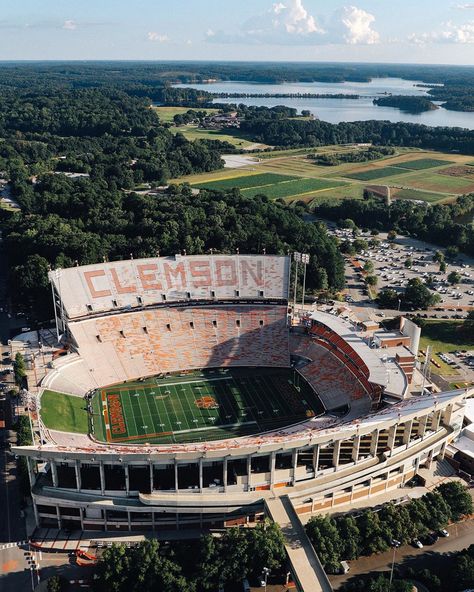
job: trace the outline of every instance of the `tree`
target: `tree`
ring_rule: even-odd
[[[413,278],[408,281],[404,296],[404,301],[415,309],[424,309],[437,303],[440,299],[439,295],[430,293],[430,291],[419,278]]]
[[[405,268],[411,268],[413,264],[413,261],[410,257],[406,259],[404,263]]]
[[[352,244],[354,249],[357,253],[368,249],[368,242],[363,239],[355,239]]]
[[[448,246],[445,252],[447,258],[451,259],[455,259],[458,255],[459,253],[459,249],[458,247],[454,245],[449,245],[451,246]]]
[[[368,245],[369,243],[370,248],[375,248],[379,247],[380,243],[380,240],[376,238],[372,238],[371,240],[370,238]]]
[[[395,290],[386,288],[380,291],[377,296],[377,300],[380,308],[391,309],[398,307],[398,301],[399,295]]]
[[[367,260],[364,265],[363,268],[365,272],[369,274],[373,272],[374,270],[374,266],[372,262],[373,261]]]
[[[435,492],[439,493],[443,498],[450,510],[450,516],[451,520],[455,521],[459,520],[462,516],[471,514],[473,510],[473,506],[472,499],[467,488],[459,482],[452,481],[443,483],[436,488]]]
[[[248,540],[246,531],[237,528],[233,528],[225,532],[220,542],[220,555],[222,559],[222,565],[220,578],[223,583],[230,582],[241,582],[249,573],[249,565],[250,561]]]
[[[447,269],[447,265],[446,265],[445,261],[441,261],[439,265],[439,270],[441,273],[445,273]]]
[[[428,525],[431,529],[436,530],[443,528],[448,524],[451,516],[451,509],[441,494],[437,492],[429,492],[424,497],[425,502],[430,509],[430,516]]]
[[[60,576],[54,575],[48,579],[47,584],[47,592],[64,592],[68,587],[68,583],[65,579]]]
[[[180,565],[160,552],[160,543],[155,539],[140,542],[136,547],[128,549],[123,545],[115,545],[105,550],[97,566],[97,578],[94,582],[94,588],[99,592],[106,590],[112,592],[153,592],[158,589],[162,592],[195,592],[195,586],[193,582],[187,582],[182,573]]]
[[[462,278],[462,277],[458,272],[454,271],[450,272],[447,277],[448,282],[452,285],[455,285],[461,282]]]
[[[348,218],[339,221],[339,226],[342,228],[350,229],[354,229],[356,226],[356,225],[352,219]]]
[[[365,280],[367,285],[372,286],[376,286],[378,282],[378,280],[377,276],[371,275],[370,275],[365,278]]]
[[[397,232],[393,229],[389,231],[387,235],[387,239],[391,242],[393,242],[395,241],[397,237]]]
[[[341,538],[335,520],[328,516],[313,516],[306,525],[306,532],[318,555],[321,562],[328,573],[337,573],[340,567],[342,544]]]
[[[349,241],[350,240],[345,240],[342,244],[341,242],[340,248],[341,252],[352,256],[356,254],[356,249],[354,246],[353,242]]]
[[[415,536],[422,536],[428,534],[428,526],[430,519],[430,510],[425,503],[423,498],[412,500],[408,506],[408,511],[410,518],[411,523],[412,521]]]
[[[248,531],[248,555],[251,563],[250,570],[251,576],[256,577],[262,573],[263,566],[269,568],[271,572],[278,571],[286,558],[285,543],[283,535],[279,526],[275,523],[266,519],[264,524],[260,524]]]
[[[445,257],[441,250],[437,250],[434,255],[433,257],[433,261],[440,263],[440,264],[444,262]]]
[[[361,552],[365,555],[371,555],[375,553],[386,551],[389,547],[386,535],[384,531],[384,527],[381,523],[378,513],[368,510],[367,510],[358,518],[358,526],[360,531],[362,543],[361,546]]]
[[[350,560],[357,559],[360,554],[360,544],[361,542],[359,529],[355,518],[350,515],[340,517],[337,521],[337,525],[341,541],[341,557],[345,560]]]
[[[199,557],[197,565],[197,578],[200,584],[200,588],[204,591],[213,591],[218,588],[219,580],[222,566],[218,551],[216,544],[216,539],[210,535],[207,535],[200,538]]]
[[[14,375],[15,382],[19,387],[23,387],[26,376],[26,370],[25,361],[23,356],[21,352],[17,352],[15,359],[13,363]]]

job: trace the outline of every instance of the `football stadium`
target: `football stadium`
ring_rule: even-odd
[[[289,256],[235,254],[162,257],[104,263],[50,271],[58,338],[57,349],[38,384],[40,439],[32,445],[13,448],[15,454],[26,458],[37,527],[103,531],[165,531],[253,524],[269,514],[278,522],[289,503],[295,514],[319,512],[397,488],[444,454],[449,443],[458,435],[463,423],[465,400],[474,393],[465,389],[442,392],[423,376],[417,364],[420,329],[403,317],[397,330],[385,331],[375,323],[359,321],[343,305],[295,312],[288,303],[293,270]]]

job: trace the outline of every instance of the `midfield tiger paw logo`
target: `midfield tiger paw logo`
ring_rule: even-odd
[[[217,409],[219,408],[219,404],[217,402],[213,397],[209,396],[205,396],[195,400],[195,405],[200,409]]]

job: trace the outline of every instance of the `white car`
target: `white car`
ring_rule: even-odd
[[[413,545],[419,549],[423,549],[423,545],[420,540],[416,539],[413,541]]]
[[[450,536],[448,531],[446,529],[443,529],[439,530],[439,535],[443,537],[448,537]]]

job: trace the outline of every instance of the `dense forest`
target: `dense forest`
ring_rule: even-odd
[[[474,256],[474,233],[471,225],[459,222],[464,215],[474,211],[474,194],[458,197],[454,204],[428,206],[410,201],[398,200],[389,205],[382,199],[375,199],[357,200],[349,199],[320,203],[315,210],[315,214],[321,217],[337,221],[349,218],[361,227],[365,227],[369,224],[371,228],[388,231],[392,230],[437,244],[445,246],[456,246],[461,250]]]
[[[326,145],[360,143],[370,143],[383,146],[399,146],[427,148],[445,151],[456,151],[467,154],[474,154],[474,131],[458,128],[434,128],[422,125],[403,122],[393,123],[385,121],[363,121],[351,123],[344,122],[336,124],[315,120],[291,119],[283,117],[276,118],[269,113],[272,109],[259,108],[253,112],[239,104],[239,111],[246,115],[241,124],[241,130],[251,136],[258,142],[276,146],[291,147],[314,147]]]
[[[373,104],[380,106],[384,106],[397,108],[408,113],[420,113],[426,111],[434,110],[438,108],[429,98],[420,96],[407,96],[393,95],[391,96],[386,96],[374,99]]]
[[[211,62],[115,62],[47,63],[0,63],[0,90],[13,87],[27,90],[34,86],[42,90],[57,88],[63,90],[71,89],[104,88],[122,90],[134,96],[145,97],[158,102],[169,103],[177,101],[191,105],[204,99],[205,93],[191,89],[171,89],[170,85],[176,83],[196,83],[214,80],[250,81],[273,84],[289,82],[366,82],[379,77],[392,77],[419,81],[428,87],[431,99],[446,102],[445,107],[454,110],[471,111],[474,107],[474,68],[462,66],[441,66],[396,64],[330,63],[275,63],[229,62],[225,63]],[[209,92],[208,101],[213,96]],[[431,89],[430,84],[437,85]]]
[[[146,191],[186,174],[215,170],[224,165],[220,154],[234,150],[228,143],[212,140],[187,141],[180,133],[174,135],[149,107],[154,95],[177,94],[162,81],[172,73],[171,64],[101,64],[46,64],[0,65],[0,176],[8,181],[12,197],[22,209],[11,212],[2,209],[0,222],[10,266],[16,304],[40,319],[50,318],[47,267],[90,263],[102,260],[176,253],[185,250],[189,254],[218,251],[285,253],[294,248],[312,254],[307,288],[340,289],[344,284],[343,263],[337,244],[326,232],[324,225],[305,223],[301,206],[289,209],[285,204],[269,201],[266,197],[246,198],[236,190],[227,192],[202,192],[196,197],[188,186],[174,187],[151,194]],[[447,148],[474,153],[474,132],[383,122],[368,122],[334,125],[317,121],[295,119],[296,110],[284,106],[272,108],[239,106],[243,130],[258,141],[278,146],[315,146],[340,143],[367,142],[389,147],[399,145]],[[381,228],[396,228],[423,237],[430,232],[430,238],[444,245],[447,240],[472,253],[472,239],[465,227],[454,221],[468,206],[460,199],[455,206],[423,207],[397,202],[389,208],[376,201],[342,203],[337,206],[321,205],[319,215],[336,218],[353,217],[361,226],[368,218]],[[197,100],[193,90],[178,89],[184,101]]]
[[[291,248],[313,254],[307,282],[308,288],[341,288],[344,283],[343,261],[335,242],[327,233],[324,225],[306,224],[299,212],[263,197],[245,198],[236,190],[225,193],[203,191],[195,197],[188,185],[173,187],[159,197],[147,194],[128,193],[110,186],[105,178],[71,178],[46,174],[32,188],[31,199],[23,211],[8,216],[3,222],[4,244],[8,251],[13,273],[14,288],[18,301],[38,318],[48,318],[50,300],[46,273],[49,265],[62,267],[101,261],[104,257],[111,260],[130,257],[176,254],[186,250],[187,254],[205,253],[210,251],[257,253],[261,252],[286,254]]]

